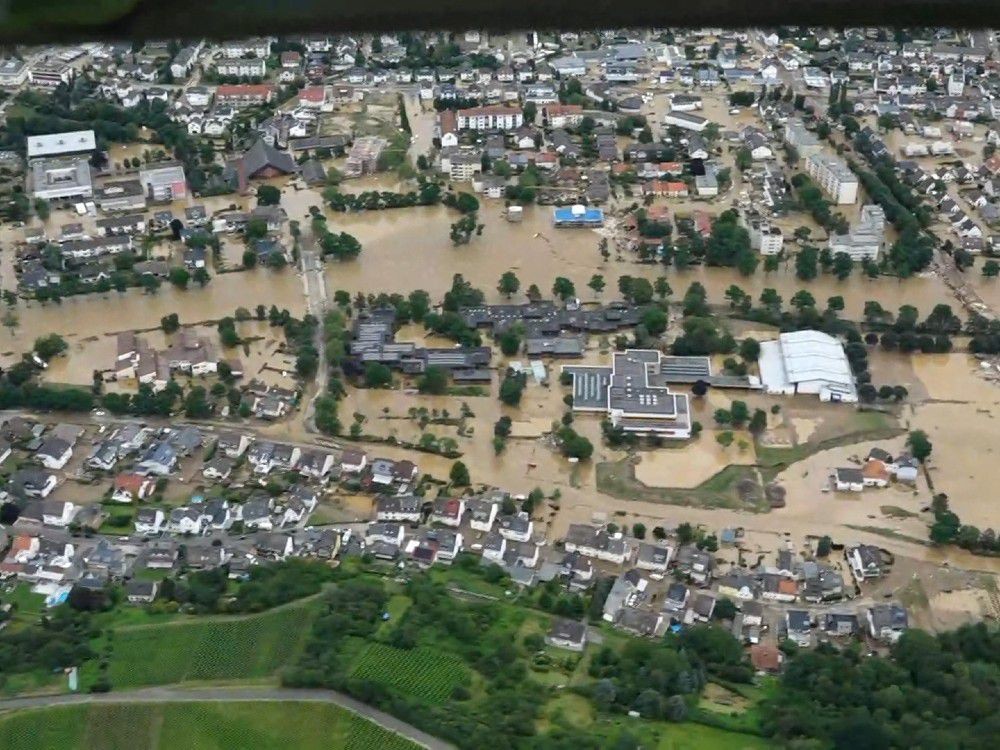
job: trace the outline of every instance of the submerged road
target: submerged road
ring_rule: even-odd
[[[74,705],[139,703],[146,704],[189,702],[302,702],[331,703],[364,718],[429,750],[455,750],[454,746],[430,735],[385,713],[341,693],[327,690],[278,688],[249,688],[227,687],[208,689],[188,689],[172,687],[155,687],[137,690],[97,694],[70,694],[16,698],[0,700],[0,711],[4,711]]]

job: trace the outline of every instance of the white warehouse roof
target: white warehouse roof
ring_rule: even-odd
[[[29,136],[27,140],[27,156],[30,158],[80,153],[96,150],[95,134],[93,130],[77,131],[37,136]]]
[[[853,402],[857,400],[853,374],[842,345],[836,338],[818,331],[806,330],[780,334],[778,341],[762,342],[759,364],[762,382],[767,392],[788,394],[801,393],[818,394],[822,400],[840,400]]]

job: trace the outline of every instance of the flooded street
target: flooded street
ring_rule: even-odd
[[[611,498],[597,490],[596,464],[622,460],[626,453],[601,445],[600,417],[578,414],[572,426],[595,444],[594,460],[574,465],[559,454],[548,435],[566,410],[556,364],[548,360],[550,386],[529,382],[520,409],[505,407],[497,400],[499,381],[508,361],[496,352],[493,379],[483,396],[423,396],[397,374],[396,388],[383,390],[349,388],[339,410],[345,433],[359,420],[360,445],[372,456],[414,460],[423,472],[446,481],[453,461],[439,455],[407,449],[391,443],[453,445],[470,471],[473,482],[525,494],[536,487],[561,496],[536,511],[536,520],[551,539],[559,538],[570,524],[601,518],[619,523],[673,526],[686,521],[717,530],[728,525],[745,528],[748,548],[777,549],[787,533],[798,539],[829,532],[839,541],[866,541],[927,560],[967,561],[970,567],[1000,571],[1000,562],[922,546],[931,491],[924,483],[915,492],[893,488],[847,497],[821,491],[826,474],[877,444],[898,453],[905,437],[825,450],[791,466],[777,478],[788,490],[788,505],[768,515]],[[480,199],[483,234],[456,248],[447,237],[458,212],[443,206],[343,214],[324,209],[331,230],[355,235],[364,248],[357,260],[326,264],[327,290],[369,293],[426,290],[437,303],[457,272],[483,291],[490,302],[504,301],[495,286],[502,273],[512,269],[522,283],[516,302],[533,283],[548,297],[556,276],[571,278],[584,302],[618,298],[617,279],[623,275],[668,278],[677,301],[695,280],[706,287],[710,302],[723,307],[726,288],[735,283],[756,299],[764,288],[775,288],[787,304],[798,289],[807,289],[822,307],[830,296],[844,297],[846,318],[859,319],[868,299],[893,312],[905,303],[917,306],[923,317],[939,302],[959,307],[938,276],[868,280],[857,273],[843,283],[827,275],[807,283],[797,280],[791,260],[774,273],[742,277],[732,269],[696,267],[682,272],[656,264],[639,264],[631,252],[602,261],[597,231],[553,228],[551,207],[527,206],[521,223],[506,222],[503,201]],[[0,352],[21,353],[36,336],[60,332],[70,344],[69,356],[57,359],[43,377],[50,382],[90,384],[93,370],[107,368],[115,353],[114,332],[159,328],[161,317],[176,312],[185,326],[234,314],[235,308],[276,305],[299,317],[307,310],[302,280],[294,266],[280,271],[214,273],[208,286],[179,291],[166,282],[155,295],[136,290],[63,299],[62,303],[19,302],[19,327],[0,330]],[[962,521],[986,528],[1000,517],[995,500],[981,489],[1000,482],[1000,464],[990,459],[998,445],[993,414],[1000,390],[975,375],[976,364],[963,354],[917,357],[872,350],[872,370],[876,383],[904,384],[912,396],[901,411],[903,427],[926,429],[935,446],[929,470],[936,491],[946,491]],[[712,412],[741,398],[753,409],[782,404],[781,416],[773,416],[761,445],[789,447],[834,438],[851,410],[800,399],[792,401],[752,394],[713,391],[692,403],[693,416],[705,427],[700,439],[685,446],[639,451],[635,479],[651,488],[695,488],[729,465],[752,465],[758,460],[749,434],[736,432],[731,446],[719,446]],[[277,352],[282,335],[264,324],[242,323],[240,334],[256,340],[246,348],[224,352],[244,361],[248,373],[278,384],[289,361]],[[310,206],[322,206],[321,191],[297,186],[284,189],[281,202],[289,217],[307,226]],[[412,161],[430,147],[434,116],[409,97],[406,104],[415,138],[408,153]],[[180,202],[171,207],[178,216],[185,205],[204,204],[210,214],[234,206],[246,210],[256,205],[253,197],[226,196]],[[342,191],[413,189],[391,173],[344,182]],[[12,261],[20,230],[3,228],[0,278],[4,289],[14,289]],[[261,428],[268,437],[306,442],[314,440],[297,417]],[[716,216],[728,203],[657,201],[673,214],[702,210]],[[423,346],[452,346],[451,341],[428,335],[421,326],[408,325],[396,337]],[[492,446],[493,425],[504,414],[513,420],[512,433],[499,456]],[[92,232],[94,219],[57,211],[46,225],[51,236],[63,224],[79,220]],[[242,247],[239,236],[225,235],[223,257],[228,266],[239,265]],[[728,321],[735,335],[765,338],[775,335],[759,325]],[[1000,282],[972,278],[983,297],[1000,303]],[[582,362],[606,364],[608,354],[594,336]],[[585,285],[595,273],[603,275],[607,286],[600,299]],[[342,506],[352,513],[364,513],[364,498],[344,498]],[[146,335],[155,347],[168,343],[158,330]],[[859,527],[887,529],[902,536],[892,538]],[[171,253],[169,242],[155,247],[154,257]],[[787,222],[787,233],[806,220],[796,216]],[[218,342],[213,325],[198,332]],[[903,512],[887,517],[883,505]]]

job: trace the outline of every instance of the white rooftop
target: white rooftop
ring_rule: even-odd
[[[27,137],[27,154],[28,158],[51,156],[92,151],[96,149],[96,142],[94,130],[83,130],[70,132]]]
[[[773,393],[819,393],[824,390],[834,390],[854,396],[855,390],[853,374],[841,343],[835,338],[819,331],[807,330],[780,334],[778,341],[762,342],[759,364],[762,381],[767,391]]]

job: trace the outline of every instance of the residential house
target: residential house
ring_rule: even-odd
[[[178,461],[177,451],[168,441],[163,440],[151,446],[142,457],[138,463],[136,469],[137,473],[148,475],[167,476],[176,468]]]
[[[284,533],[275,532],[262,535],[258,537],[255,541],[254,547],[257,554],[265,559],[284,560],[293,554],[294,548],[294,543],[291,535]]]
[[[834,485],[836,490],[840,492],[859,492],[863,491],[865,484],[862,469],[850,468],[836,468],[834,475]]]
[[[46,498],[56,486],[58,482],[56,475],[37,469],[18,469],[11,475],[8,486],[14,494],[20,493],[27,497]]]
[[[380,496],[376,502],[376,520],[381,521],[391,521],[413,523],[418,523],[422,518],[423,499],[418,496],[409,494],[390,496]]]
[[[533,535],[533,522],[528,514],[523,511],[511,516],[503,515],[498,518],[498,532],[505,538],[511,541],[520,542],[526,542],[530,541]]]
[[[869,632],[872,638],[891,643],[895,643],[908,628],[908,615],[906,610],[901,606],[895,603],[877,604],[867,609],[866,615]]]
[[[678,613],[683,612],[687,607],[690,595],[690,589],[685,585],[678,582],[674,582],[669,585],[663,601],[663,607],[664,611]]]
[[[200,508],[192,506],[191,507],[184,506],[173,509],[170,513],[167,524],[167,530],[173,533],[198,535],[203,531],[203,516]]]
[[[461,523],[462,517],[465,510],[465,500],[463,496],[459,498],[439,498],[435,500],[432,506],[432,510],[428,520],[432,523],[437,523],[453,527],[458,527]]]
[[[586,556],[618,564],[623,564],[630,552],[627,544],[620,534],[610,535],[605,528],[583,524],[570,524],[563,545],[568,553],[577,551]]]
[[[153,494],[156,482],[148,477],[135,473],[125,472],[116,475],[113,485],[112,500],[117,502],[128,503],[145,499]]]
[[[800,647],[809,647],[812,643],[812,623],[808,611],[791,609],[786,611],[785,616],[785,624],[787,633],[787,637]]]
[[[140,508],[137,512],[134,521],[134,525],[136,533],[147,536],[157,535],[163,530],[166,517],[163,510],[156,508]]]
[[[651,571],[655,573],[665,573],[672,557],[672,549],[667,546],[644,543],[639,543],[635,564],[638,569]]]
[[[403,524],[392,522],[372,522],[367,528],[364,542],[368,545],[372,545],[378,542],[394,545],[399,548],[403,542],[405,532],[405,528]]]
[[[820,617],[820,626],[825,634],[835,637],[847,637],[855,635],[859,629],[859,623],[857,615],[851,612],[831,611],[823,613]]]
[[[751,663],[757,673],[764,674],[776,674],[780,673],[785,658],[783,653],[775,644],[756,644],[750,647],[750,655]]]
[[[170,539],[154,540],[146,546],[145,567],[152,569],[172,569],[177,561],[179,553],[178,544],[174,541]]]
[[[44,441],[35,454],[38,461],[46,468],[52,470],[60,470],[65,467],[72,455],[72,446],[66,441],[56,437],[51,437]]]
[[[242,519],[244,527],[254,529],[269,531],[273,529],[273,521],[272,516],[274,508],[274,499],[268,494],[261,492],[254,492],[242,507]]]
[[[302,476],[320,480],[325,479],[331,472],[335,463],[333,454],[322,451],[317,450],[313,451],[306,451],[301,454],[297,465],[297,469]]]
[[[205,463],[202,473],[205,478],[215,481],[224,481],[228,480],[235,466],[235,461],[225,456],[219,456],[211,459]]]
[[[367,465],[367,457],[364,452],[353,450],[346,450],[341,453],[340,462],[340,470],[341,474],[359,474],[364,471]]]
[[[586,624],[576,621],[560,618],[556,618],[545,639],[549,645],[578,652],[583,651],[587,640],[587,628]]]
[[[133,579],[127,582],[125,586],[125,593],[127,601],[131,604],[148,604],[154,601],[159,590],[159,581],[148,581]]]
[[[859,583],[867,579],[882,577],[884,571],[882,565],[882,556],[880,550],[873,545],[859,544],[845,549],[845,556],[854,577]]]

